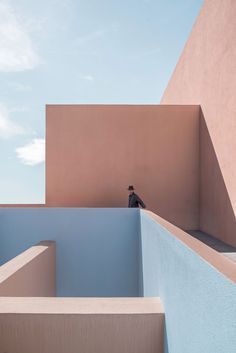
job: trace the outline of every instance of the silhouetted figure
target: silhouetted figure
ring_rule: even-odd
[[[134,188],[133,185],[130,185],[127,190],[129,191],[129,198],[128,207],[131,208],[139,208],[140,205],[142,208],[146,208],[146,206],[140,197],[134,192]]]

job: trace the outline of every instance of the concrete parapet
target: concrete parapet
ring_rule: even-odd
[[[31,247],[22,253],[0,267],[0,296],[11,297],[56,296],[56,279],[55,242],[49,241],[43,241]]]
[[[162,305],[159,298],[13,298],[0,298],[0,339],[2,352],[27,353],[65,353],[75,353],[79,352],[86,353],[163,353],[163,336],[164,314]]]
[[[165,353],[197,353],[201,352],[214,353],[235,353],[236,341],[236,328],[235,324],[236,312],[236,264],[232,261],[200,241],[156,215],[147,211],[141,211],[141,226],[143,290],[143,296],[160,296],[165,308]]]

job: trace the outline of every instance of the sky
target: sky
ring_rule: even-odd
[[[0,0],[0,160],[1,164],[0,183],[0,204],[9,203],[43,203],[45,199],[45,104],[158,104],[170,78],[204,0],[50,0]]]

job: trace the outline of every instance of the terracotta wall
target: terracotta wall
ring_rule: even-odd
[[[203,114],[200,120],[200,158],[201,162],[200,173],[200,228],[205,231],[219,238],[228,243],[236,246],[236,222],[235,215],[226,186],[224,178],[222,174],[223,170],[220,166],[217,158],[215,149],[211,138]]]
[[[86,298],[82,299],[76,298],[23,298],[12,300],[5,299],[2,303],[0,297],[0,332],[1,352],[28,353],[79,353],[106,353],[110,352],[115,353],[163,353],[164,313],[159,298],[122,298],[98,299]]]
[[[201,229],[231,244],[236,246],[236,228],[235,221],[236,199],[236,70],[236,2],[231,0],[206,0],[178,64],[162,99],[161,104],[201,104],[203,116],[202,133],[201,204],[200,222]]]
[[[44,241],[30,248],[6,263],[0,267],[0,296],[7,297],[31,297],[35,296],[39,297],[44,296],[56,296],[56,285],[55,242],[46,242]]]
[[[164,106],[150,105],[146,106],[118,105],[48,105],[46,111],[47,120],[46,125],[46,206],[106,207],[126,207],[128,195],[126,188],[130,184],[134,184],[138,193],[144,200],[148,209],[152,210],[172,222],[186,229],[194,229],[198,227],[199,215],[198,211],[199,201],[199,106]]]
[[[23,208],[34,208],[45,207],[45,204],[41,203],[43,204],[0,204],[0,208],[20,208],[18,207]]]

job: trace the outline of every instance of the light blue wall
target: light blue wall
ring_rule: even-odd
[[[10,208],[8,209],[0,209],[0,261],[3,263],[39,241],[44,240],[55,240],[57,245],[57,290],[58,296],[139,296],[139,240],[140,234],[139,211],[135,209],[110,209],[56,208]]]
[[[160,296],[164,305],[166,321],[166,353],[236,353],[236,285],[225,277],[176,238],[167,230],[150,218],[145,212],[132,209],[31,208],[8,209],[0,209],[0,259],[1,263],[5,262],[29,247],[41,240],[55,240],[57,244],[57,283],[59,296],[138,296],[142,289],[144,296]]]
[[[160,296],[164,305],[166,321],[166,352],[171,353],[236,353],[236,285],[225,277],[214,268],[176,238],[168,231],[148,216],[148,215],[141,211],[141,228],[142,250],[143,274],[143,286],[144,296]]]

